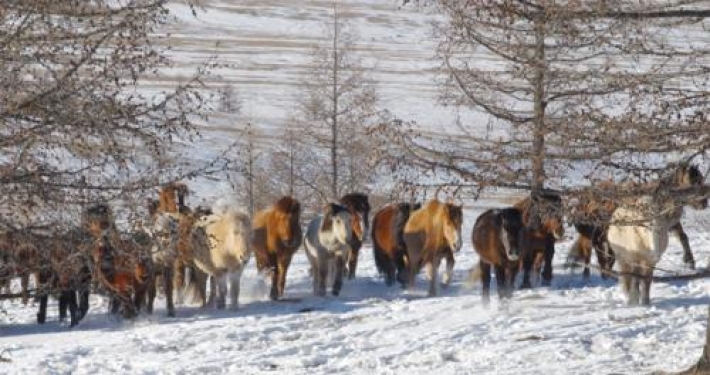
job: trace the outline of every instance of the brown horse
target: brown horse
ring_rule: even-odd
[[[437,200],[432,200],[420,209],[412,213],[403,230],[403,238],[405,243],[408,262],[408,269],[409,289],[413,288],[415,284],[415,278],[422,265],[426,265],[430,279],[429,296],[434,296],[437,292],[436,287],[438,270],[441,259],[447,257],[448,252],[458,252],[461,247],[461,228],[463,220],[462,206],[458,206],[450,203],[443,203]],[[449,276],[447,281],[451,280]]]
[[[530,274],[533,266],[537,264],[535,275],[539,274],[539,265],[543,260],[544,264],[542,271],[542,285],[550,285],[553,277],[552,268],[552,263],[555,251],[554,247],[555,241],[560,239],[564,236],[563,205],[561,197],[555,193],[545,192],[534,197],[527,197],[513,206],[520,211],[523,223],[521,244],[527,248],[522,251],[524,255],[522,259],[523,275],[522,288],[531,288]]]
[[[153,265],[150,256],[150,248],[136,243],[130,239],[123,239],[114,224],[112,210],[105,204],[97,204],[87,210],[84,217],[85,226],[93,237],[95,243],[91,251],[91,256],[94,263],[94,274],[99,283],[111,296],[111,312],[117,314],[123,308],[122,315],[127,318],[135,317],[139,311],[153,282]]]
[[[472,231],[472,241],[474,249],[479,256],[479,269],[481,273],[483,301],[487,303],[490,299],[491,266],[493,267],[496,277],[498,294],[500,299],[512,297],[515,278],[520,267],[520,259],[526,257],[524,251],[529,251],[528,247],[522,246],[523,228],[523,223],[521,211],[515,208],[505,208],[503,209],[491,209],[484,212],[477,218]]]
[[[403,237],[403,231],[406,224],[412,211],[421,208],[421,204],[398,203],[385,206],[374,214],[372,230],[373,255],[377,269],[380,274],[384,274],[386,285],[391,286],[397,279],[402,285],[406,285],[407,280],[406,275],[406,246]]]
[[[369,214],[371,209],[367,195],[360,193],[351,193],[344,196],[340,199],[340,203],[348,209],[353,217],[358,223],[353,222],[352,228],[354,232],[350,241],[350,251],[346,262],[348,279],[353,279],[355,276],[360,249],[364,240],[363,234],[369,233]],[[361,234],[355,233],[356,228],[360,228]]]
[[[616,207],[614,201],[610,199],[591,199],[587,198],[575,206],[571,213],[571,220],[578,233],[578,237],[575,241],[570,249],[568,257],[568,263],[573,262],[572,265],[580,259],[584,262],[583,277],[588,278],[590,274],[589,266],[591,259],[592,251],[596,252],[602,278],[606,279],[609,275],[615,261],[615,258],[606,238],[611,216]]]
[[[287,196],[281,198],[271,207],[256,213],[253,219],[251,243],[255,254],[258,272],[271,273],[272,281],[270,299],[275,300],[283,296],[285,288],[286,274],[293,255],[301,245],[302,239],[302,230],[300,224],[301,206],[299,202],[293,198]]]
[[[616,260],[606,238],[607,233],[612,214],[618,205],[614,200],[602,198],[587,198],[574,207],[573,221],[579,235],[570,252],[570,258],[581,258],[584,263],[584,277],[589,277],[589,266],[591,259],[591,249],[594,248],[603,279],[609,274]],[[663,179],[676,186],[702,186],[705,178],[696,166],[683,163],[668,176]],[[672,225],[669,231],[674,234],[681,244],[683,249],[683,261],[691,269],[695,269],[695,262],[688,238],[680,222]],[[698,209],[707,208],[707,200],[700,200],[691,204],[691,208]],[[614,189],[613,183],[604,182],[599,185],[599,189]],[[624,184],[629,188],[640,187],[633,184]],[[655,185],[649,184],[647,188]]]

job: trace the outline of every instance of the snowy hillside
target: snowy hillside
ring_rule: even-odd
[[[241,309],[222,311],[178,305],[176,318],[166,318],[162,299],[155,314],[131,322],[117,322],[107,315],[107,300],[92,295],[90,314],[73,330],[57,322],[56,300],[51,302],[47,325],[35,324],[36,306],[23,306],[17,301],[0,301],[0,359],[0,374],[163,374],[250,374],[273,373],[296,374],[566,374],[635,374],[658,370],[680,370],[693,364],[701,353],[707,309],[710,299],[710,280],[653,284],[651,293],[652,307],[626,307],[615,281],[602,281],[595,271],[588,282],[562,266],[574,236],[572,227],[557,247],[555,278],[551,287],[516,292],[513,300],[502,306],[494,296],[488,308],[481,303],[480,284],[466,285],[467,271],[478,262],[470,243],[471,226],[484,207],[504,205],[499,201],[481,201],[467,208],[464,229],[464,247],[458,255],[453,285],[436,298],[425,298],[427,282],[422,274],[416,291],[406,292],[398,287],[387,288],[376,272],[369,243],[362,249],[357,279],[345,284],[340,297],[313,298],[305,253],[298,251],[289,272],[284,303],[267,301],[267,285],[257,277],[253,258],[242,280]],[[213,55],[224,65],[207,83],[213,88],[233,84],[243,101],[243,115],[270,133],[287,125],[312,45],[323,41],[323,22],[328,19],[331,1],[315,0],[213,0],[195,19],[185,5],[172,5],[180,22],[167,31],[179,64],[160,82],[149,82],[156,90],[187,75]],[[395,0],[342,0],[341,11],[362,37],[356,51],[373,68],[383,106],[401,118],[414,120],[440,130],[454,123],[457,111],[437,105],[435,42],[429,37],[430,23],[438,17],[411,5],[399,10]],[[684,221],[698,265],[704,267],[710,259],[710,212],[687,211]],[[198,157],[209,157],[211,152],[229,143],[234,135],[232,118],[217,116],[207,126]],[[212,182],[196,186],[197,194],[189,203],[208,202],[233,190],[226,184]],[[673,238],[659,269],[685,273],[680,244]],[[471,122],[475,114],[460,113]]]

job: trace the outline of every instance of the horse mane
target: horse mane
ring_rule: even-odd
[[[185,198],[189,192],[187,185],[181,182],[171,182],[162,187],[159,193],[159,211],[164,212],[175,213],[179,212],[180,208],[185,206]]]
[[[521,211],[523,222],[525,226],[529,226],[532,222],[533,203],[537,203],[537,211],[540,212],[540,206],[542,206],[542,212],[546,214],[552,210],[560,209],[562,205],[562,200],[559,194],[551,192],[543,192],[534,196],[530,195],[524,198],[513,205],[513,207]],[[535,219],[541,219],[539,213]],[[558,206],[551,209],[550,205]]]
[[[347,194],[340,198],[339,202],[343,205],[351,207],[357,211],[367,214],[371,209],[368,196],[366,194],[357,192]]]
[[[322,220],[321,227],[321,231],[331,231],[333,224],[332,220],[333,216],[337,215],[343,212],[349,212],[348,208],[344,206],[334,203],[330,203],[326,205],[325,212]]]
[[[284,196],[277,201],[273,206],[274,210],[281,212],[285,214],[296,214],[300,213],[300,204],[297,200],[290,196]]]

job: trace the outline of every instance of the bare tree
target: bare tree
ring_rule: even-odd
[[[63,212],[55,207],[156,185],[169,179],[179,175],[169,157],[170,146],[174,140],[191,138],[197,135],[192,122],[205,114],[207,97],[198,92],[202,72],[172,90],[156,94],[141,88],[142,79],[157,75],[172,63],[158,43],[159,27],[170,20],[165,0],[144,0],[122,3],[101,0],[88,2],[52,1],[5,1],[1,10],[0,42],[4,53],[0,61],[0,150],[2,162],[0,177],[2,221],[18,225],[18,219],[9,215],[24,212],[24,223],[35,221],[39,216],[33,213],[42,207],[44,213]]]
[[[659,5],[642,3],[591,1],[587,2],[498,0],[482,2],[440,0],[447,21],[438,28],[442,41],[438,52],[445,75],[443,99],[445,103],[471,109],[476,120],[461,120],[455,137],[422,131],[411,125],[389,126],[389,133],[404,146],[397,151],[397,166],[435,171],[446,180],[442,185],[479,189],[491,186],[522,188],[535,194],[546,187],[565,191],[576,190],[581,180],[587,185],[612,178],[644,179],[654,177],[668,168],[670,161],[686,160],[704,153],[708,145],[706,98],[708,78],[707,60],[710,48],[686,38],[668,35],[702,33],[702,12],[680,11],[699,2],[680,0]],[[406,154],[406,163],[400,163],[402,153]]]
[[[367,158],[366,132],[377,116],[377,97],[374,85],[367,77],[364,65],[354,54],[353,49],[355,34],[346,28],[340,17],[336,2],[334,2],[332,24],[329,28],[329,45],[318,46],[312,53],[312,66],[303,83],[304,91],[303,99],[298,103],[296,118],[296,127],[300,133],[299,139],[302,152],[310,153],[311,163],[303,166],[299,173],[305,176],[302,180],[309,180],[320,196],[336,198],[346,190],[363,189],[369,178],[365,162]],[[323,186],[329,187],[324,191]]]

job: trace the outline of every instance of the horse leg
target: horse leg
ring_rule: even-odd
[[[408,277],[408,289],[413,290],[415,286],[416,277],[419,271],[421,264],[421,254],[416,251],[409,255],[409,259],[408,260],[409,264],[408,271],[409,272]]]
[[[348,279],[351,280],[355,278],[355,276],[359,255],[359,248],[352,247],[348,253],[349,254],[348,261],[347,269],[348,271]]]
[[[158,282],[158,277],[156,276],[151,284],[148,288],[147,295],[146,311],[150,314],[152,314],[154,309],[154,302],[157,294]],[[165,289],[167,289],[166,285],[171,283],[168,278],[163,277],[163,285]],[[157,266],[161,269],[163,276],[165,273],[165,269],[169,267],[162,265]]]
[[[240,291],[240,281],[243,271],[243,267],[241,267],[229,274],[230,288],[230,292],[231,308],[236,309],[238,308],[238,302]]]
[[[491,271],[491,265],[482,260],[479,260],[479,267],[481,272],[482,290],[482,297],[484,304],[488,304],[490,300],[490,293]]]
[[[345,265],[345,258],[341,255],[339,256],[335,256],[334,263],[335,261],[335,268],[334,281],[332,289],[332,293],[335,297],[339,295],[342,287],[343,281],[343,276],[344,272],[343,272]]]
[[[314,279],[314,294],[317,296],[326,296],[326,284],[328,275],[329,267],[329,261],[326,256],[319,256],[316,260],[316,266],[314,269],[316,276]]]
[[[495,277],[496,275],[497,290],[499,299],[507,299],[511,294],[509,290],[510,285],[507,285],[506,268],[504,265],[496,265],[494,267]]]
[[[169,265],[163,265],[162,269],[163,287],[165,295],[166,301],[167,317],[175,317],[175,310],[173,298],[173,268]],[[151,288],[152,294],[149,310],[152,312],[153,300],[155,297],[157,287],[157,283],[153,283],[153,287]]]
[[[550,286],[553,278],[553,261],[555,250],[554,241],[554,237],[548,234],[545,239],[545,249],[543,254],[544,258],[544,265],[542,273],[542,286]]]
[[[26,306],[28,304],[29,298],[29,292],[28,294],[29,286],[29,273],[25,272],[21,275],[20,279],[21,283],[21,296],[22,304]]]
[[[622,289],[622,292],[626,295],[627,299],[627,303],[629,303],[630,299],[632,282],[631,281],[632,276],[631,275],[632,271],[632,267],[624,262],[620,262],[620,272],[621,270],[620,279],[620,285]]]
[[[58,308],[59,310],[59,321],[63,323],[66,319],[67,311],[69,302],[68,291],[64,290],[60,292]]]
[[[37,322],[40,324],[44,324],[46,321],[47,308],[48,298],[48,293],[47,291],[48,285],[45,284],[48,282],[49,276],[45,272],[41,272],[37,274],[37,285],[36,289],[40,291],[38,294],[39,296],[39,310],[37,314]]]
[[[90,267],[83,267],[81,272],[82,274],[80,285],[78,292],[78,304],[79,312],[78,319],[81,320],[87,313],[89,309],[89,300],[91,284],[92,280]]]
[[[227,280],[228,274],[224,273],[218,276],[213,275],[213,279],[216,279],[217,288],[217,292],[216,305],[217,309],[225,309],[226,307],[227,284]]]
[[[285,290],[286,277],[289,266],[290,266],[292,254],[288,253],[284,253],[278,260],[277,268],[278,280],[277,289],[278,297],[283,297]]]
[[[579,247],[579,251],[582,256],[584,262],[583,275],[584,280],[590,278],[590,267],[591,259],[592,245],[591,241],[585,236],[580,235],[579,240],[578,238],[580,249]]]
[[[185,302],[185,290],[186,286],[185,282],[186,274],[185,265],[183,261],[177,258],[172,265],[174,273],[173,280],[164,280],[165,283],[169,282],[173,283],[173,287],[177,292],[177,303],[183,305]]]
[[[523,289],[527,289],[533,287],[530,278],[530,272],[533,266],[535,260],[536,252],[534,249],[530,249],[529,245],[523,245],[529,248],[523,252],[522,262],[523,274],[522,282],[520,288]]]
[[[671,230],[679,240],[683,248],[683,261],[691,270],[695,270],[695,262],[693,254],[690,248],[688,237],[684,231],[682,227],[681,222],[671,227]]]
[[[506,276],[505,274],[506,280],[507,294],[509,298],[511,298],[514,290],[514,284],[519,268],[519,262],[513,262],[512,265],[508,265],[506,272]]]
[[[453,271],[455,264],[455,260],[452,249],[447,249],[445,253],[446,265],[446,270],[443,276],[442,285],[445,288],[449,286],[453,275]]]
[[[644,272],[643,271],[643,275],[640,279],[640,303],[646,306],[650,305],[650,291],[652,280],[652,275],[654,269],[650,268]]]
[[[431,261],[426,264],[427,268],[427,272],[430,276],[430,283],[429,287],[428,296],[432,297],[437,295],[437,288],[438,270],[441,260],[441,256],[437,254],[433,256]]]
[[[269,254],[269,262],[268,262],[271,273],[271,277],[272,279],[270,295],[271,300],[277,300],[279,295],[278,290],[279,277],[278,270],[278,259],[276,254]]]

